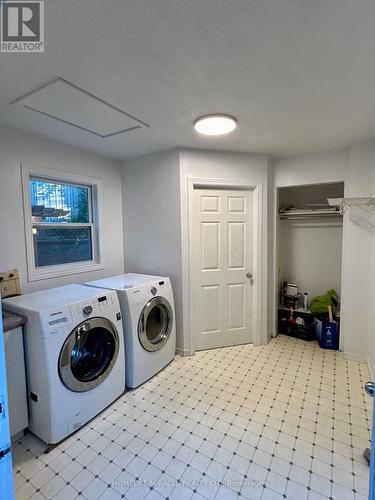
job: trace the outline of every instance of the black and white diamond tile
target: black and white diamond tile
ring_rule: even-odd
[[[239,346],[202,352],[187,358],[179,358],[142,387],[127,393],[91,422],[46,455],[42,443],[30,433],[13,448],[14,476],[17,500],[36,499],[111,499],[145,500],[178,499],[229,500],[233,499],[268,500],[286,499],[295,500],[366,500],[368,493],[368,467],[362,457],[363,449],[369,446],[371,415],[371,400],[364,395],[363,386],[369,377],[366,365],[344,361],[342,353],[322,350],[315,344],[280,336],[266,346]]]

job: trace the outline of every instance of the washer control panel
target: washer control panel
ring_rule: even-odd
[[[90,317],[95,316],[101,316],[109,310],[114,308],[118,304],[116,292],[106,292],[101,295],[85,301],[85,302],[80,301],[79,303],[72,304],[70,307],[74,321],[79,322]],[[119,311],[119,305],[118,308]]]
[[[106,291],[102,295],[74,303],[61,305],[49,310],[41,311],[42,336],[47,337],[54,336],[60,332],[70,330],[86,319],[93,316],[104,316],[108,317],[108,311],[112,309],[115,313],[119,314],[120,308],[118,301],[116,291]]]

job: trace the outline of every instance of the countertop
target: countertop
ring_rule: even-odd
[[[3,310],[3,328],[4,332],[17,328],[23,325],[27,322],[27,318],[25,316],[21,315],[5,310]]]

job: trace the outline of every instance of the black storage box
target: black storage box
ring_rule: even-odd
[[[290,309],[283,308],[279,308],[278,313],[278,333],[301,339],[308,341],[316,340],[315,327],[315,318],[313,314],[309,312],[297,310],[293,310],[293,315]]]

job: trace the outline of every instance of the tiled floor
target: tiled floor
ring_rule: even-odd
[[[75,498],[100,499],[201,499],[229,500],[238,498],[272,500],[287,498],[294,500],[363,500],[367,498],[368,468],[362,457],[363,450],[369,443],[371,400],[364,395],[363,384],[369,378],[366,365],[345,361],[341,353],[321,350],[317,345],[280,336],[264,347],[243,346],[207,351],[188,358],[179,358],[157,376],[139,389],[129,392],[93,421],[48,454],[43,454],[42,443],[29,433],[13,450],[17,499],[58,499],[67,500]]]

